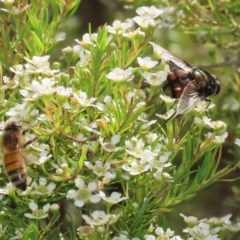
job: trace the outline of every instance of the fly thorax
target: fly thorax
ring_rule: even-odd
[[[203,96],[208,97],[206,96],[217,95],[220,90],[220,86],[219,82],[215,76],[210,74],[202,69],[196,68],[193,72],[194,78],[195,76],[195,81],[198,88],[199,93]]]

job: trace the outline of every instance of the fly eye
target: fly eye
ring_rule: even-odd
[[[220,91],[220,84],[218,80],[216,80],[215,91],[214,90],[214,95],[217,95]]]

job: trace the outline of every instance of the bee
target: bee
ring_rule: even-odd
[[[179,59],[173,55],[165,49],[154,43],[150,43],[153,47],[155,53],[161,57],[162,61],[166,62],[169,64],[171,71],[168,75],[167,80],[167,85],[163,88],[169,88],[171,92],[173,98],[180,98],[177,104],[176,111],[170,118],[177,115],[185,114],[196,106],[200,101],[205,100],[210,101],[206,98],[213,95],[217,95],[220,91],[220,83],[216,76],[198,67],[194,67],[183,61]]]
[[[27,186],[27,177],[26,164],[24,156],[22,152],[23,147],[24,148],[35,140],[36,138],[33,139],[29,141],[25,142],[25,136],[24,138],[25,133],[29,130],[25,129],[23,129],[20,123],[16,122],[10,122],[8,123],[7,123],[3,131],[2,142],[2,146],[4,151],[4,155],[3,160],[5,170],[8,177],[15,187],[23,191],[26,190]]]

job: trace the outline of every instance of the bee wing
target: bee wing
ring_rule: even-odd
[[[191,81],[191,82],[187,84],[187,85],[184,89],[182,94],[177,104],[176,114],[174,115],[179,115],[187,113],[189,111],[195,107],[202,99],[199,95],[197,89],[197,87],[195,81]]]
[[[167,50],[156,44],[152,42],[149,43],[152,45],[154,53],[160,58],[164,61],[169,62],[177,66],[187,72],[192,72],[192,67],[188,64],[178,58],[171,53]]]

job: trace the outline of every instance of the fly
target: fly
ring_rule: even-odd
[[[166,62],[170,65],[171,71],[168,75],[167,79],[167,83],[166,87],[169,87],[173,98],[179,98],[175,113],[169,118],[179,115],[185,114],[196,106],[200,101],[204,100],[208,100],[207,97],[218,94],[220,90],[220,83],[216,76],[198,67],[194,67],[172,55],[170,52],[156,44],[151,42],[154,51],[162,60]]]

